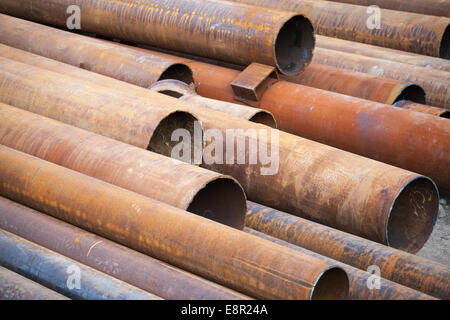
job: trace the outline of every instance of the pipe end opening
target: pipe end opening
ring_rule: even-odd
[[[178,80],[187,84],[190,84],[194,82],[193,73],[191,69],[187,65],[183,64],[174,64],[169,67],[163,72],[158,80],[158,81],[163,80],[171,79]]]
[[[446,59],[450,59],[450,23],[446,28],[442,37],[440,48],[440,58]]]
[[[311,295],[311,300],[344,300],[347,298],[349,289],[349,282],[348,277],[345,271],[340,268],[336,267],[332,267],[321,274],[316,282]]]
[[[426,94],[424,89],[420,86],[416,84],[407,84],[399,93],[395,99],[394,104],[397,102],[404,100],[411,101],[416,103],[425,104],[426,102]]]
[[[270,127],[275,129],[277,128],[277,124],[275,119],[273,115],[268,112],[264,111],[259,111],[261,112],[258,112],[249,119],[249,121],[256,123],[262,124]]]

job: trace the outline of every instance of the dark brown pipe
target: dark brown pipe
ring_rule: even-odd
[[[433,261],[425,259],[415,255],[381,245],[377,243],[303,219],[248,201],[247,226],[251,228],[280,239],[360,269],[366,271],[370,265],[379,266],[382,277],[441,299],[450,299],[450,271],[449,267]]]
[[[232,62],[243,65],[257,62],[278,67],[280,71],[286,74],[298,74],[311,61],[314,44],[313,27],[308,19],[294,13],[235,4],[230,2],[205,0],[155,0],[151,1],[133,0],[124,1],[94,0],[49,0],[36,2],[32,0],[5,0],[0,3],[0,11],[7,14],[39,22],[66,28],[68,16],[66,12],[69,6],[76,5],[82,7],[81,14],[82,30],[109,37],[137,42]]]
[[[393,104],[394,106],[423,113],[434,115],[443,118],[450,119],[450,110],[441,108],[434,107],[413,102],[413,101],[404,100],[400,100]]]
[[[51,217],[2,197],[0,197],[0,228],[15,234],[28,240],[114,277],[144,290],[155,294],[165,299],[200,300],[226,300],[249,299],[243,295],[182,270],[103,238]]]
[[[370,12],[367,7],[363,6],[344,4],[327,1],[309,0],[232,0],[230,1],[299,13],[310,19],[314,26],[315,32],[321,35],[354,41],[432,56],[450,59],[450,18],[430,16],[384,9],[380,9],[379,27],[374,23],[373,18],[374,12]]]
[[[0,192],[3,196],[102,236],[223,285],[257,298],[276,299],[337,299],[347,297],[348,281],[345,271],[317,259],[252,236],[240,231],[137,194],[0,145]]]

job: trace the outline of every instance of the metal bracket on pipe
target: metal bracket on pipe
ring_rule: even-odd
[[[275,67],[265,65],[257,63],[251,63],[248,67],[241,72],[233,81],[231,85],[236,100],[244,102],[251,105],[257,104],[268,87],[279,80],[277,71]]]

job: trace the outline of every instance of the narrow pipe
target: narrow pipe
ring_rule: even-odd
[[[393,104],[394,106],[409,110],[412,110],[418,112],[429,114],[439,117],[443,118],[450,119],[450,110],[426,105],[406,100],[400,100]]]
[[[107,275],[59,254],[24,239],[6,231],[0,229],[0,265],[1,265],[66,296],[72,299],[107,300],[161,300],[161,298],[130,285],[113,277]]]
[[[204,279],[160,261],[88,232],[69,224],[4,198],[0,196],[0,228],[88,266],[146,291],[154,293],[164,299],[177,300],[227,300],[250,299],[244,295]]]
[[[381,273],[381,277],[425,293],[431,296],[446,300],[450,299],[450,268],[439,263],[402,251],[387,247],[371,241],[334,229],[270,208],[248,201],[247,226],[251,228],[293,244],[360,269],[365,271],[371,266],[379,266]]]

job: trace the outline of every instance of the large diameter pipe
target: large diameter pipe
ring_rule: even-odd
[[[0,229],[0,265],[1,265],[66,296],[72,299],[107,300],[162,300],[159,297],[114,278],[75,261],[15,235],[6,231]]]
[[[0,267],[0,300],[69,300],[68,298],[60,294],[41,285],[5,268]]]
[[[245,223],[246,197],[242,187],[232,178],[154,153],[35,114],[0,103],[0,121],[2,125],[0,129],[0,143],[9,147],[82,173],[182,209],[239,229],[243,228]]]
[[[450,18],[440,17],[383,9],[379,10],[379,20],[376,12],[370,11],[364,6],[344,4],[327,1],[309,0],[280,0],[276,1],[268,0],[230,0],[239,3],[243,3],[275,9],[285,10],[299,13],[309,18],[314,26],[315,32],[321,35],[354,41],[432,56],[450,59]]]
[[[339,51],[341,51],[355,54],[380,59],[394,61],[404,64],[409,64],[417,66],[446,71],[450,71],[450,60],[426,56],[399,50],[393,49],[351,41],[335,38],[317,35],[316,36],[316,43],[317,47]]]
[[[319,260],[254,237],[243,232],[170,206],[149,198],[78,173],[0,145],[0,192],[3,196],[102,236],[223,285],[257,298],[279,299],[336,299],[346,297],[348,289],[348,278],[343,270]]]
[[[370,273],[331,259],[316,253],[315,254],[301,247],[292,244],[250,228],[245,228],[244,231],[248,233],[300,252],[308,252],[314,255],[318,258],[328,262],[337,264],[344,270],[345,270],[349,278],[349,292],[348,299],[351,300],[436,300],[432,297],[420,292],[385,279],[376,279],[376,283],[374,280],[375,275]]]
[[[146,291],[151,292],[165,299],[178,300],[225,300],[250,299],[244,295],[172,266],[106,239],[88,232],[69,224],[4,198],[0,196],[0,228],[86,265]]]
[[[426,105],[407,100],[399,100],[393,104],[394,106],[409,110],[411,110],[436,116],[443,118],[450,119],[450,110],[448,109],[440,108]]]
[[[230,116],[226,117],[220,112],[186,104],[185,102],[134,86],[125,85],[116,99],[123,99],[123,95],[133,93],[133,99],[141,98],[152,100],[156,95],[158,100],[164,97],[166,106],[171,105],[201,114],[200,120],[205,129],[218,129],[224,138],[227,130],[232,130],[242,142],[248,139],[248,144],[267,146],[270,150],[278,150],[268,162],[263,164],[260,158],[255,165],[246,160],[244,164],[226,164],[228,160],[204,164],[205,168],[233,176],[242,184],[250,199],[345,230],[373,240],[407,250],[415,250],[423,245],[430,233],[438,210],[438,194],[432,181],[416,174],[395,168],[323,145],[278,131],[267,131],[268,127]],[[41,84],[54,78],[59,80],[51,82],[52,88],[64,87],[63,82],[73,83],[73,79],[61,74],[55,75],[46,74],[45,70],[37,69],[33,71]],[[26,93],[35,97],[25,103],[19,102],[20,107],[29,109],[28,105],[35,105],[42,97],[43,86],[34,87],[31,82]],[[248,136],[249,131],[279,134],[279,141],[272,144],[269,138]],[[419,217],[412,215],[415,201],[421,201],[422,191],[427,197]],[[411,238],[408,234],[409,224],[421,227],[420,237]],[[54,95],[55,105],[59,105],[63,90],[58,90],[59,95]],[[410,196],[418,199],[406,204],[404,199]],[[237,148],[237,140],[233,137],[231,142]],[[15,95],[10,95],[10,101],[16,101]],[[368,226],[366,221],[374,221],[374,225]],[[268,171],[269,175],[261,175],[262,170]],[[27,69],[18,63],[19,70]],[[330,179],[330,175],[336,176],[338,180]],[[406,220],[405,225],[398,222],[402,219]],[[12,67],[12,60],[6,67]],[[226,145],[222,145],[222,149],[226,150]],[[314,173],[314,179],[309,178]],[[330,202],[330,197],[336,201]],[[3,72],[0,77],[7,75]],[[48,94],[43,96],[48,99]]]
[[[366,73],[374,75],[418,84],[424,89],[427,95],[427,103],[431,105],[450,109],[450,72],[422,67],[386,60],[357,55],[356,54],[321,48],[316,48],[313,61],[322,64],[333,66],[343,69]]]
[[[280,71],[286,74],[298,74],[311,61],[314,44],[313,28],[309,20],[302,16],[294,13],[236,4],[224,1],[200,0],[156,0],[150,1],[132,0],[124,1],[94,0],[49,0],[36,2],[32,0],[5,0],[0,5],[0,11],[10,15],[67,28],[67,8],[73,4],[81,7],[82,30],[114,38],[132,41],[236,63],[242,65],[247,65],[253,62],[257,62],[278,67]]]
[[[301,75],[289,77],[282,75],[282,79],[295,83],[342,94],[391,105],[400,100],[408,100],[424,104],[426,101],[426,95],[424,90],[416,84],[403,82],[398,80],[383,78],[364,73],[341,69],[336,67],[321,64],[312,62]]]
[[[380,268],[382,277],[441,299],[450,299],[450,268],[439,263],[402,251],[387,247],[371,241],[318,224],[308,220],[302,219],[280,211],[248,201],[247,226],[251,228],[309,250],[366,271],[371,266],[376,266]]]

